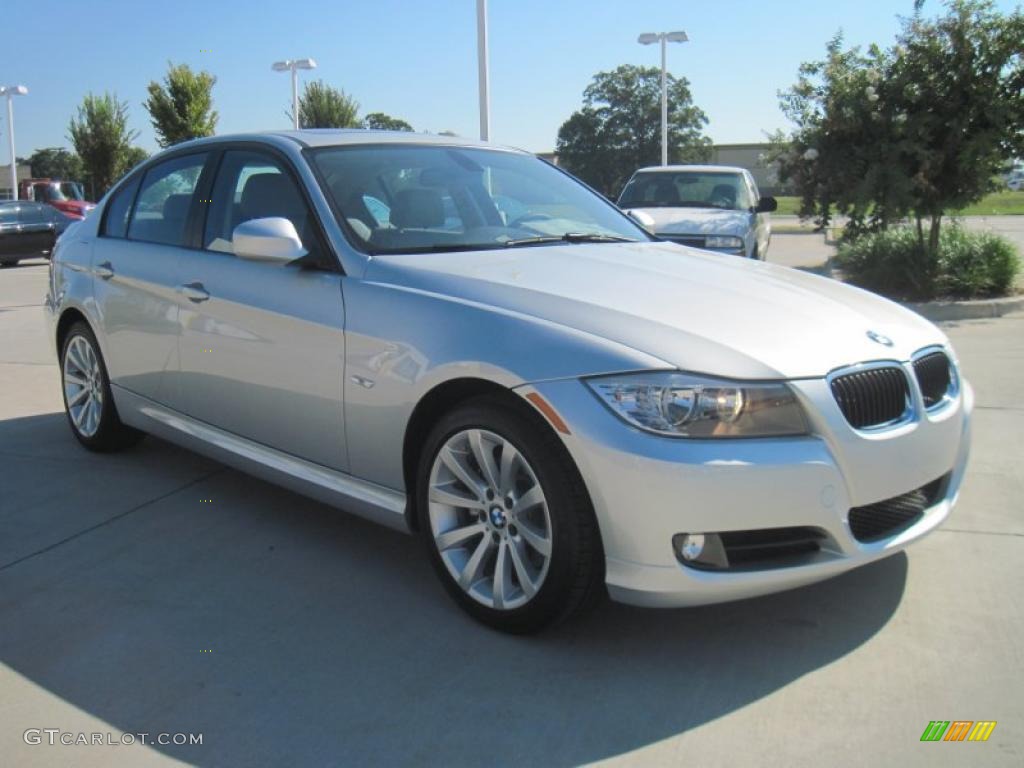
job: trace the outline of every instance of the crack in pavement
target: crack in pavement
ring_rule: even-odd
[[[101,522],[75,533],[61,540],[36,551],[0,566],[0,572],[4,571],[21,563],[52,550],[84,535],[110,524],[146,507],[163,500],[181,491],[198,484],[222,472],[226,471],[227,467],[222,467],[188,482],[157,497],[148,500]]]
[[[940,533],[941,532],[972,534],[1011,537],[1019,537],[1024,538],[1024,533],[988,531],[984,531],[963,529],[943,528],[939,528]]]

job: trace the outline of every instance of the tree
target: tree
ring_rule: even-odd
[[[826,60],[802,64],[797,84],[780,95],[783,112],[796,124],[789,151],[780,154],[780,176],[798,186],[803,199],[803,213],[827,219],[832,210],[852,216],[848,234],[884,228],[902,217],[912,216],[919,237],[918,263],[910,265],[924,291],[937,263],[941,221],[946,211],[963,208],[991,191],[999,170],[1009,158],[1024,151],[1024,58],[1020,55],[1024,33],[1024,17],[1019,10],[1007,15],[999,14],[988,0],[951,0],[943,17],[924,19],[918,3],[913,17],[905,19],[891,48],[844,49],[841,35],[829,42]]]
[[[62,147],[52,147],[36,150],[26,161],[30,166],[32,176],[38,178],[48,178],[68,180],[81,180],[84,176],[84,169],[81,159],[75,154]]]
[[[151,80],[147,88],[150,97],[143,104],[149,113],[159,146],[168,147],[187,140],[213,135],[218,119],[218,114],[213,108],[212,90],[217,78],[205,71],[195,72],[186,64],[176,65],[170,62],[163,84]]]
[[[659,68],[623,65],[610,72],[599,72],[583,93],[583,107],[572,115],[559,129],[556,152],[562,165],[605,194],[615,195],[638,167],[659,164],[661,153],[661,93]],[[668,75],[668,159],[674,163],[706,160],[710,153],[711,140],[701,132],[708,121],[706,115],[694,105],[687,79]]]
[[[357,116],[359,107],[358,103],[343,91],[329,86],[320,79],[306,84],[299,100],[299,123],[301,128],[360,128],[360,122]]]
[[[132,144],[139,132],[128,129],[128,103],[118,101],[116,95],[108,93],[98,96],[91,94],[86,95],[69,124],[69,138],[82,161],[86,175],[91,184],[95,198],[100,198],[127,169],[126,164],[131,160]]]
[[[129,148],[125,154],[121,172],[118,176],[123,175],[131,170],[136,166],[148,159],[150,155],[147,151],[137,145]]]
[[[392,117],[384,113],[378,112],[367,114],[363,120],[364,127],[368,129],[379,130],[406,131],[410,132],[414,130],[412,126],[404,120]]]

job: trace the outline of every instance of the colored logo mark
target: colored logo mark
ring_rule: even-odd
[[[997,721],[929,721],[919,741],[987,741],[995,728]]]

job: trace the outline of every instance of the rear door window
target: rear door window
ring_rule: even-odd
[[[186,226],[197,186],[207,157],[206,153],[173,158],[158,164],[149,169],[144,176],[128,229],[128,239],[167,245],[185,245]]]

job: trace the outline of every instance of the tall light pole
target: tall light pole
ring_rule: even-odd
[[[490,115],[489,94],[488,40],[487,23],[487,0],[477,0],[477,31],[478,53],[479,100],[480,120],[480,137],[484,142],[489,140]]]
[[[310,70],[316,68],[317,65],[314,59],[309,58],[293,60],[284,60],[273,63],[272,69],[279,72],[290,71],[291,76],[293,114],[293,122],[295,131],[299,129],[298,89],[297,72],[299,69]]]
[[[7,96],[7,104],[8,126],[10,155],[11,199],[18,200],[17,173],[17,166],[15,146],[13,110],[13,96],[18,95],[26,95],[28,91],[27,87],[20,85],[0,86],[0,96]]]
[[[638,38],[638,42],[644,45],[648,45],[660,42],[661,52],[661,166],[668,165],[668,110],[667,87],[667,71],[666,54],[667,42],[685,42],[689,39],[685,31],[676,31],[665,33],[643,33]]]

